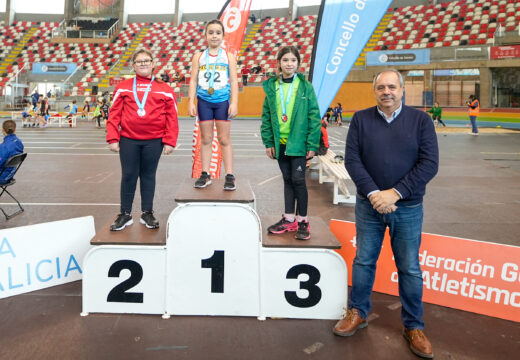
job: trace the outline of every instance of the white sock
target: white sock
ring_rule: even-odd
[[[295,218],[295,215],[293,214],[284,214],[285,219],[290,222],[294,222]]]
[[[308,217],[306,216],[303,217],[298,215],[298,222],[302,222],[303,221],[308,222]]]

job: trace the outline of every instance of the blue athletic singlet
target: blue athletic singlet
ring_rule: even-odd
[[[199,57],[199,67],[197,93],[197,96],[208,102],[215,103],[223,102],[230,99],[229,65],[229,60],[225,50],[220,51],[220,56],[209,56],[209,70],[206,62],[208,49],[204,50]],[[211,96],[208,92],[211,75],[215,66],[213,86],[214,92]]]

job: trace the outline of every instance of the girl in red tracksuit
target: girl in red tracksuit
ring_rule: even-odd
[[[137,180],[140,177],[141,203],[142,216],[139,221],[148,228],[156,228],[160,226],[153,214],[153,200],[154,196],[156,171],[161,153],[170,154],[176,145],[178,134],[177,106],[172,88],[160,80],[155,79],[153,75],[155,65],[152,53],[146,49],[138,49],[131,58],[132,66],[136,74],[135,78],[125,80],[117,85],[107,124],[107,140],[111,151],[119,152],[122,170],[121,191],[121,212],[109,229],[116,231],[133,224],[131,213]]]

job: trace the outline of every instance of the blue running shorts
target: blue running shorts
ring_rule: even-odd
[[[198,97],[197,109],[199,121],[220,120],[229,121],[228,115],[229,101],[227,100],[222,102],[216,103],[212,103],[204,100]]]

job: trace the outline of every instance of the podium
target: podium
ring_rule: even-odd
[[[170,214],[166,225],[152,231],[137,223],[119,232],[110,232],[107,225],[92,239],[91,244],[96,245],[85,257],[83,287],[83,315],[90,313],[121,313],[160,314],[165,318],[175,315],[252,316],[262,319],[269,317],[320,319],[338,319],[347,301],[347,268],[341,256],[333,250],[341,247],[322,219],[310,217],[312,239],[304,241],[295,240],[293,232],[280,235],[267,235],[266,227],[280,219],[270,216],[260,219],[255,210],[255,197],[249,183],[237,183],[237,191],[225,192],[217,180],[205,189],[195,189],[191,182],[182,184],[176,197],[177,206]]]

